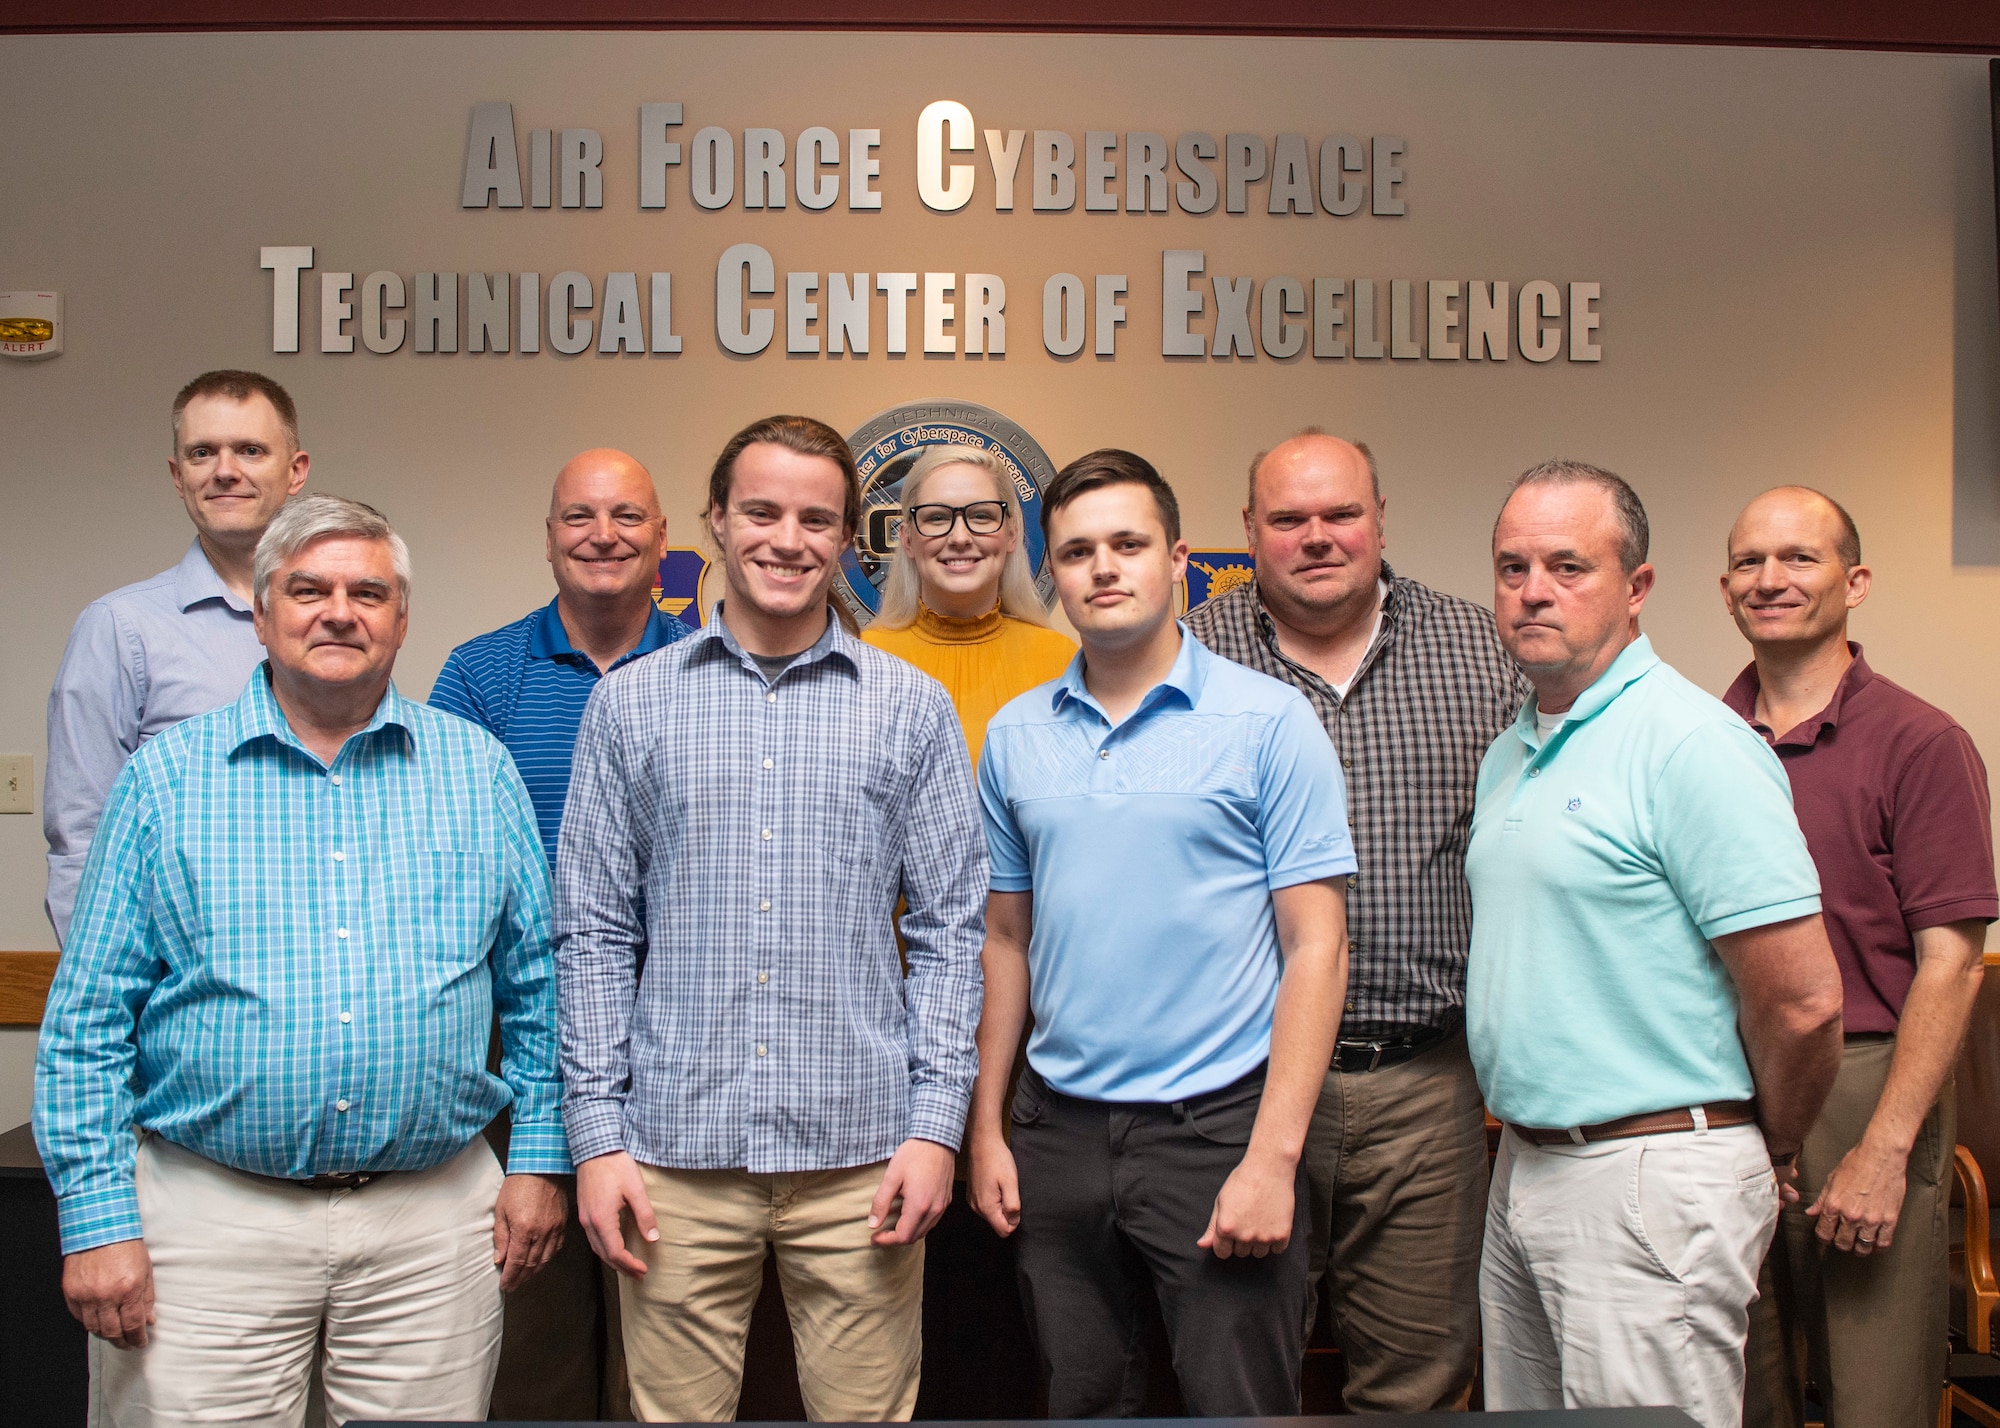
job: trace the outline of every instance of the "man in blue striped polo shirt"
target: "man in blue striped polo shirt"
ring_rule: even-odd
[[[545,852],[553,865],[583,709],[603,675],[689,635],[689,627],[655,607],[650,594],[666,544],[666,526],[652,477],[638,461],[620,450],[592,449],[575,456],[557,474],[546,524],[546,553],[559,592],[548,605],[502,628],[468,641],[450,653],[430,696],[430,705],[481,724],[509,749],[529,791]],[[549,1268],[508,1299],[506,1336],[494,1392],[494,1410],[502,1418],[570,1419],[623,1416],[626,1387],[614,1276],[601,1269],[572,1211],[563,1249]]]
[[[431,692],[429,704],[482,725],[500,739],[513,756],[531,795],[547,857],[553,863],[582,711],[602,675],[689,635],[690,627],[654,606],[650,594],[666,546],[667,530],[652,477],[638,461],[620,450],[591,449],[576,456],[558,472],[546,524],[546,554],[559,592],[548,605],[499,629],[466,642],[450,653]]]

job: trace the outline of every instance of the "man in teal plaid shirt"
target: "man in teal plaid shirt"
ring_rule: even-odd
[[[408,551],[377,511],[334,496],[294,499],[272,523],[256,551],[256,632],[270,655],[235,702],[149,740],[118,777],[83,874],[68,946],[50,997],[37,1064],[35,1131],[58,1201],[66,1299],[89,1331],[109,1343],[96,1383],[106,1421],[123,1425],[225,1418],[299,1424],[316,1358],[329,1418],[484,1418],[501,1335],[501,1293],[541,1267],[560,1242],[569,1159],[559,1115],[547,871],[528,797],[504,748],[478,727],[401,698],[389,678],[408,625]],[[506,1175],[478,1133],[511,1103],[513,1131]],[[499,1077],[484,1069],[495,1012],[504,1049]]]

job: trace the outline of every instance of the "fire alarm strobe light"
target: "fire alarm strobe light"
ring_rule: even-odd
[[[21,360],[35,360],[59,355],[63,350],[62,299],[59,293],[30,291],[0,292],[0,356]]]

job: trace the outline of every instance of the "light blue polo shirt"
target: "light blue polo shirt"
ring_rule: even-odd
[[[1467,994],[1469,1048],[1489,1110],[1503,1121],[1544,1129],[1590,1125],[1639,1113],[1752,1097],[1753,1082],[1738,1031],[1738,995],[1710,940],[1818,912],[1818,876],[1793,812],[1789,784],[1777,757],[1743,720],[1660,661],[1643,635],[1622,652],[1543,741],[1533,697],[1489,749],[1480,767],[1466,871],[1475,906]]]
[[[1060,678],[1021,695],[1000,710],[990,724],[978,775],[996,892],[1033,891],[1030,1063],[1058,1092],[1113,1102],[1175,1102],[1232,1084],[1267,1060],[1281,962],[1271,891],[1355,872],[1343,783],[1332,746],[1306,699],[1287,685],[1214,655],[1184,631],[1172,672],[1115,728],[1085,687],[1081,654]]]

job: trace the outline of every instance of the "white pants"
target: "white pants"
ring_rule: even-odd
[[[1508,1130],[1503,1136],[1491,1186],[1480,1280],[1486,1406],[1490,1410],[1639,1406],[1678,1406],[1706,1428],[1737,1428],[1741,1421],[1749,1306],[1756,1297],[1756,1278],[1778,1217],[1775,1179],[1761,1132],[1748,1125],[1577,1145],[1536,1146]]]
[[[316,1360],[322,1375],[327,1419],[485,1419],[499,1352],[503,1306],[492,1242],[493,1211],[503,1174],[483,1139],[432,1171],[392,1175],[354,1191],[315,1191],[240,1174],[151,1135],[138,1150],[137,1183],[144,1240],[153,1264],[157,1321],[143,1350],[100,1345],[101,1405],[108,1428],[224,1422],[299,1428]]]

